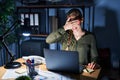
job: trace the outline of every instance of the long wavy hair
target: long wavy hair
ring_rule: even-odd
[[[72,8],[74,9],[69,10],[67,14],[67,18],[70,16],[74,16],[74,19],[70,19],[70,21],[75,20],[82,20],[83,17],[82,14],[79,9]],[[67,33],[68,33],[67,44],[68,48],[72,42],[71,39],[72,41],[73,31],[72,30],[68,30]]]

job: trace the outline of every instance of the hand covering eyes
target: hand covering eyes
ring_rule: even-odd
[[[79,20],[80,19],[79,16],[74,17],[76,18],[71,18],[68,22],[76,20]]]

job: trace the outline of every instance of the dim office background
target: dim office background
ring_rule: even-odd
[[[88,16],[87,9],[86,12],[84,15],[86,15],[85,22],[84,24],[86,29],[88,29],[89,25],[90,25],[90,29],[89,29],[90,31],[95,33],[97,41],[97,44],[98,48],[108,48],[110,49],[111,57],[110,56],[111,62],[111,66],[115,68],[118,68],[120,63],[119,64],[120,56],[120,9],[119,11],[120,4],[119,6],[120,1],[118,0],[94,0],[96,5],[95,4],[95,8],[94,15],[90,15]],[[4,56],[5,52],[4,48],[3,50],[2,48],[0,51],[0,66],[4,65],[6,59],[5,59],[6,57]],[[64,15],[65,13],[68,9],[65,9],[64,14],[62,9],[61,7],[61,12],[58,14],[63,16],[59,17],[61,20],[61,22],[59,24],[62,26],[65,21]],[[14,54],[15,54],[19,53],[17,52],[15,44],[11,45],[9,47]],[[55,9],[50,9],[49,12],[49,16],[55,16],[56,14],[56,13]],[[90,21],[90,23],[88,23],[87,17],[91,17],[92,17],[91,19],[95,18],[94,19],[94,22]],[[41,26],[48,25],[50,24],[45,24],[44,22],[44,18],[42,18],[41,21],[42,24],[40,24]],[[51,49],[56,49],[56,44],[53,44],[51,45],[50,46]],[[19,6],[20,4],[16,2],[16,5]],[[94,23],[94,28],[92,25],[89,24]],[[49,30],[48,28],[48,32],[49,34]]]

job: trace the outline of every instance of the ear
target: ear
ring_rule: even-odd
[[[81,18],[80,22],[81,20],[81,22],[82,24],[84,19],[82,18]]]
[[[82,24],[83,22],[83,18],[81,18],[78,23],[78,24]]]

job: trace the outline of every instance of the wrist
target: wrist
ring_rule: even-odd
[[[63,27],[65,31],[67,30],[65,26],[65,24]]]

